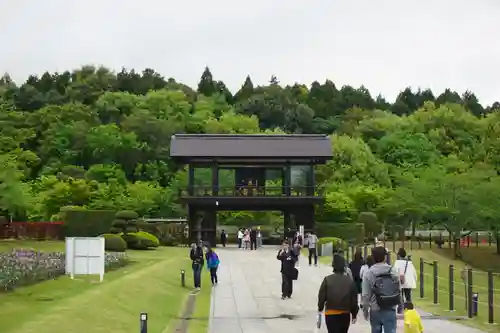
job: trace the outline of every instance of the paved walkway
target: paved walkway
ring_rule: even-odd
[[[219,271],[219,285],[214,288],[212,295],[212,306],[209,333],[274,333],[282,331],[289,333],[310,333],[315,332],[316,320],[317,292],[322,279],[331,272],[331,267],[308,267],[306,258],[301,258],[298,281],[294,282],[294,292],[291,300],[281,300],[281,276],[279,272],[280,263],[274,258],[278,249],[266,248],[255,251],[245,251],[234,248],[218,249],[221,264]],[[441,333],[446,331],[456,333],[480,333],[482,332],[453,322],[436,319],[424,319],[424,332],[429,333]],[[360,315],[358,322],[352,326],[350,332],[355,333],[370,333],[369,326]],[[403,331],[399,320],[398,333]],[[319,332],[327,332],[323,326]]]

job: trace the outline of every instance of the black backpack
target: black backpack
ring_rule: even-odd
[[[389,267],[388,271],[384,273],[375,276],[375,280],[372,289],[374,296],[375,294],[376,301],[378,305],[381,309],[389,309],[393,307],[398,306],[401,302],[401,295],[399,282],[391,273],[393,267]]]

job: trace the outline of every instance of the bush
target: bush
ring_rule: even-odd
[[[104,234],[100,236],[105,238],[105,249],[106,251],[117,252],[125,252],[127,248],[127,244],[123,238],[118,235],[114,234]]]
[[[63,207],[59,214],[64,223],[62,227],[64,236],[69,237],[94,237],[109,232],[111,226],[116,213],[115,211],[101,210],[87,210],[80,207]]]
[[[129,233],[125,234],[121,233],[119,235],[123,238],[127,245],[127,248],[131,249],[140,250],[145,250],[149,248],[155,248],[159,246],[159,240],[154,235],[144,232],[133,232],[135,233]]]
[[[142,239],[142,242],[148,247],[153,247],[155,248],[159,246],[160,244],[158,238],[154,235],[150,233],[144,231],[140,231],[135,233],[134,234],[138,236]]]
[[[444,246],[445,241],[442,239],[435,239],[434,242],[438,247],[438,248],[442,248],[443,244]]]
[[[161,245],[166,246],[176,246],[180,243],[178,239],[172,235],[168,234],[165,234],[160,240]]]
[[[128,233],[132,233],[138,231],[137,223],[138,215],[135,211],[125,210],[124,211],[120,211],[115,214],[115,218],[110,229],[109,233],[121,233],[119,232]]]
[[[316,222],[316,233],[319,238],[328,237],[335,237],[340,238],[346,241],[354,243],[362,243],[364,238],[364,225],[357,223],[347,223],[325,222]]]
[[[129,220],[134,220],[138,219],[139,215],[134,211],[129,210],[126,210],[122,211],[118,211],[115,216],[116,219]]]
[[[121,236],[126,243],[128,249],[141,250],[147,249],[147,247],[142,243],[142,239],[134,233],[130,233],[126,234],[120,233],[119,235]]]
[[[317,242],[318,247],[324,244],[329,243],[333,243],[334,247],[341,249],[345,249],[347,247],[347,243],[343,240],[341,238],[333,237],[322,237],[324,238],[319,238],[318,243]]]

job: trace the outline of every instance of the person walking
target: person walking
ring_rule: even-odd
[[[238,248],[242,249],[243,235],[244,237],[243,229],[239,229],[238,232],[237,239],[238,237]]]
[[[207,263],[207,269],[209,270],[212,284],[214,286],[218,284],[218,281],[217,272],[220,262],[219,258],[215,251],[209,246],[208,245],[207,250],[206,255],[205,255]]]
[[[249,229],[245,229],[243,237],[244,247],[245,250],[249,250],[250,248],[250,233]]]
[[[253,226],[250,231],[250,246],[251,250],[256,250],[257,248],[257,231]]]
[[[374,265],[363,275],[362,290],[362,306],[364,318],[370,322],[371,330],[372,333],[396,333],[397,323],[396,308],[400,303],[401,297],[399,272],[393,267],[389,265],[385,262],[387,253],[384,247],[375,247],[372,251]]]
[[[344,253],[341,249],[338,249],[334,244],[333,246],[333,253],[332,264],[332,268],[334,268],[334,267],[335,258],[338,256],[343,257],[345,262]],[[351,277],[352,280],[353,278],[353,276],[351,271],[347,264],[346,265],[345,274]]]
[[[226,247],[227,239],[227,235],[225,231],[226,230],[223,230],[221,231],[220,240],[223,247]]]
[[[397,255],[397,259],[394,265],[399,272],[400,280],[402,291],[402,303],[406,302],[412,302],[412,290],[417,288],[417,273],[410,256],[408,256],[404,248],[399,248]],[[400,313],[402,312],[402,304],[401,304],[397,311]]]
[[[364,264],[361,268],[360,271],[360,277],[362,281],[367,271],[373,266],[374,262],[373,257],[370,255],[368,255]]]
[[[308,233],[307,237],[307,241],[304,242],[306,245],[308,249],[308,256],[309,266],[313,265],[312,264],[312,259],[314,256],[314,265],[317,266],[318,259],[317,252],[317,246],[318,238],[314,233],[313,231],[312,231]]]
[[[329,333],[347,333],[351,323],[355,323],[359,309],[358,298],[358,292],[355,284],[351,278],[345,274],[346,264],[345,259],[338,255],[334,260],[334,273],[325,277],[320,287],[318,294],[318,312],[321,313],[324,311],[326,327]]]
[[[293,251],[296,257],[296,267],[299,268],[300,266],[300,262],[299,260],[301,255],[301,251],[302,247],[298,240],[297,239],[293,246]]]
[[[298,276],[298,272],[295,267],[296,257],[295,253],[290,249],[288,241],[284,241],[281,248],[277,254],[277,259],[281,261],[281,270],[280,270],[282,277],[282,299],[291,298],[293,291],[293,280],[296,280]]]
[[[190,258],[192,262],[193,277],[194,285],[195,289],[200,290],[201,288],[201,274],[204,263],[203,246],[202,240],[197,244],[192,243],[190,254]]]
[[[404,305],[404,333],[423,333],[424,329],[422,323],[421,318],[419,314],[414,307],[413,303],[411,302],[406,302]]]
[[[357,289],[357,293],[361,295],[361,282],[362,282],[360,274],[361,270],[361,268],[364,264],[364,262],[361,251],[360,252],[359,250],[355,252],[353,260],[349,263],[349,267],[351,271],[353,279],[355,283]]]

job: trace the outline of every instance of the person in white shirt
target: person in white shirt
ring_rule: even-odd
[[[238,230],[238,235],[237,233],[238,241],[238,248],[241,248],[242,246],[243,239],[243,235],[244,235],[242,230],[240,230],[242,229]]]
[[[412,302],[412,290],[417,288],[417,273],[415,268],[411,260],[411,257],[407,255],[406,251],[402,248],[400,248],[397,255],[398,257],[394,265],[398,270],[400,275],[401,287],[403,292],[404,302]]]

